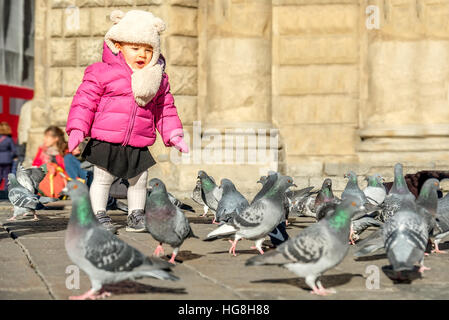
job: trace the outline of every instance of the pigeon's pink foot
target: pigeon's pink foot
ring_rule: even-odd
[[[162,244],[159,244],[155,250],[153,254],[155,256],[159,257],[159,256],[164,254],[164,250],[162,246]]]
[[[232,254],[234,255],[232,256],[236,256],[236,253],[235,253],[237,241],[235,241],[229,240],[229,241],[232,245],[230,249],[229,248],[229,253]]]
[[[435,245],[435,249],[434,249],[430,252],[435,253],[446,254],[447,252],[440,250],[437,243],[433,244]]]
[[[170,258],[169,263],[174,264],[172,265],[176,265],[175,259],[176,255],[177,254],[173,253],[171,259]]]
[[[285,221],[285,225],[288,226],[289,224],[289,222],[287,218]]]
[[[426,253],[425,251],[424,256],[429,256],[429,253]]]
[[[251,246],[253,247],[250,247],[250,249],[257,249],[258,250],[260,254],[264,254],[264,250],[263,252],[262,248],[259,248],[255,246]]]
[[[36,216],[38,215],[34,215],[34,218],[31,220],[36,221],[38,221],[40,219]]]
[[[102,293],[96,294],[96,292],[92,289],[82,295],[78,296],[70,296],[69,299],[72,300],[84,300],[91,299],[89,300],[103,299],[112,295],[111,294],[110,292],[103,291]]]
[[[419,273],[423,273],[425,271],[431,270],[431,268],[429,267],[427,267],[423,265],[422,264],[418,271]]]
[[[213,218],[212,223],[213,224],[218,224],[220,223],[216,222],[216,218]]]
[[[16,217],[14,216],[12,217],[6,220],[9,221],[16,221]]]

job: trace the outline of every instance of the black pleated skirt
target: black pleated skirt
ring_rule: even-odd
[[[116,144],[98,140],[91,138],[83,151],[82,156],[91,163],[107,171],[113,175],[125,179],[132,178],[145,171],[156,163],[147,146],[140,148],[127,145],[128,146],[123,146],[120,144]]]

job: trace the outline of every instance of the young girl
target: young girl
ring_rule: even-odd
[[[64,131],[58,127],[54,126],[49,126],[44,132],[44,141],[42,146],[40,146],[35,157],[33,161],[32,166],[40,166],[49,162],[52,162],[57,164],[64,169],[64,156],[67,152],[67,143],[64,136]]]
[[[147,169],[156,163],[147,148],[155,143],[157,128],[166,147],[173,146],[182,152],[188,152],[188,148],[183,139],[182,125],[176,110],[167,75],[164,71],[165,61],[160,52],[160,33],[165,30],[165,22],[146,11],[134,10],[125,13],[118,10],[111,13],[111,20],[115,23],[105,35],[102,62],[92,64],[86,68],[83,80],[74,97],[69,114],[66,129],[69,136],[69,151],[73,150],[86,136],[92,137],[83,152],[83,156],[94,165],[94,176],[90,191],[92,207],[99,221],[109,230],[115,234],[116,230],[105,210],[110,187],[115,177],[128,178],[128,224],[127,231],[138,232],[145,231],[144,212],[146,193]]]

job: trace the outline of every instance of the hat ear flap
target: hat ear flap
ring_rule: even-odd
[[[166,25],[163,20],[157,17],[155,17],[153,23],[153,24],[155,28],[158,32],[158,33],[162,33],[166,29]]]
[[[111,12],[110,16],[110,20],[115,24],[116,24],[124,17],[125,13],[123,11],[119,10],[115,10]]]

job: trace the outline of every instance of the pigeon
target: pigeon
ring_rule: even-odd
[[[36,195],[29,190],[23,186],[17,181],[16,176],[11,172],[8,176],[8,198],[11,203],[14,207],[14,212],[12,217],[7,220],[10,221],[15,221],[17,216],[21,214],[26,215],[29,213],[34,213],[34,221],[39,220],[34,210],[40,210],[45,208],[44,204],[51,202],[57,201],[58,199],[43,197]]]
[[[366,216],[359,219],[352,221],[352,239],[355,241],[359,240],[360,236],[360,234],[370,227],[380,227],[384,224],[382,222],[376,219],[369,216]]]
[[[422,272],[429,269],[423,265],[424,254],[428,241],[434,225],[434,214],[436,211],[438,201],[437,194],[439,183],[437,179],[428,179],[423,186],[416,202],[408,201],[403,202],[398,210],[395,214],[385,221],[382,227],[360,243],[354,255],[358,257],[364,256],[384,247],[393,270],[393,276],[399,280],[403,279],[404,272],[413,271],[415,263],[419,262],[421,266],[418,272]]]
[[[208,209],[208,208],[202,199],[201,194],[201,181],[202,180],[198,179],[197,180],[195,187],[192,192],[191,197],[191,199],[197,203],[198,204]],[[205,208],[206,214],[207,212]]]
[[[208,234],[205,240],[209,240],[219,236],[234,235],[234,241],[229,240],[232,244],[229,252],[236,256],[235,252],[237,243],[242,238],[255,241],[255,246],[250,249],[257,249],[261,255],[264,252],[261,247],[265,237],[269,233],[279,224],[284,217],[284,210],[283,203],[286,191],[289,187],[294,186],[292,177],[287,176],[280,176],[264,196],[255,201],[240,214],[233,216],[231,220]]]
[[[154,239],[160,243],[155,250],[154,255],[158,256],[164,252],[162,245],[164,243],[168,244],[174,248],[171,258],[169,262],[175,265],[175,258],[179,250],[185,239],[193,237],[198,238],[193,232],[186,217],[182,211],[169,200],[168,194],[164,183],[160,180],[154,177],[149,183],[150,192],[148,194],[145,209],[145,220],[147,229]]]
[[[332,179],[326,178],[323,182],[322,186],[320,190],[316,192],[310,192],[310,196],[303,201],[299,203],[296,210],[295,210],[298,216],[304,216],[316,218],[318,220],[325,216],[318,213],[328,204],[331,203],[338,204],[341,200],[335,197],[332,191]]]
[[[19,163],[17,168],[16,177],[17,181],[24,187],[34,194],[38,193],[38,189],[40,182],[45,178],[45,170],[41,167],[34,167],[26,169]]]
[[[364,178],[366,179],[368,183],[367,187],[363,190],[363,192],[370,203],[374,205],[380,205],[385,200],[386,194],[386,189],[383,183],[384,180],[380,174],[374,174],[374,175]]]
[[[277,265],[282,266],[296,274],[297,276],[304,277],[307,285],[312,289],[311,293],[319,295],[326,295],[330,293],[335,293],[335,290],[328,290],[323,287],[319,279],[323,273],[339,264],[345,257],[349,249],[348,239],[350,230],[351,218],[358,210],[361,210],[361,205],[357,203],[357,199],[349,197],[340,203],[332,214],[326,216],[316,223],[299,232],[297,236],[292,238],[275,249],[262,256],[257,256],[247,260],[246,266],[265,265]]]
[[[288,224],[288,218],[290,210],[292,206],[292,202],[287,198],[287,191],[284,196],[283,203],[283,208],[285,221],[280,222],[268,235],[273,245],[276,246],[286,241],[289,237],[286,231],[286,227]],[[280,175],[280,173],[270,170],[267,176],[261,176],[257,183],[262,183],[262,188],[256,195],[252,201],[251,204],[263,197],[274,184]]]
[[[250,205],[246,199],[236,188],[232,181],[228,179],[222,179],[221,182],[220,187],[223,191],[222,197],[218,203],[216,214],[216,222],[214,219],[213,223],[227,222],[231,219],[234,214],[240,214]]]
[[[214,214],[214,219],[216,220],[215,212],[216,212],[218,206],[218,202],[221,198],[222,194],[222,190],[217,186],[213,178],[207,175],[207,173],[201,170],[198,173],[198,178],[201,182],[201,197],[204,203],[205,203],[204,212],[202,216],[206,216],[208,209],[213,210]]]
[[[341,195],[341,199],[345,199],[348,196],[354,197],[358,199],[361,203],[365,204],[367,201],[366,197],[362,190],[359,188],[358,184],[357,175],[352,171],[350,171],[343,176],[348,179],[348,181],[346,186],[342,194]]]
[[[435,226],[433,230],[432,236],[434,237],[434,244],[435,248],[432,252],[441,253],[447,253],[439,249],[439,244],[443,239],[449,235],[449,192],[444,197],[438,200],[438,204],[437,213],[435,219]]]
[[[405,202],[415,203],[415,197],[409,190],[405,181],[403,174],[403,167],[401,163],[397,163],[394,168],[394,181],[392,187],[389,192],[384,201],[380,206],[381,209],[378,217],[380,221],[385,222],[397,212]]]
[[[64,193],[69,195],[72,200],[72,210],[65,236],[65,247],[68,255],[72,262],[82,269],[88,276],[92,285],[91,289],[82,295],[69,297],[71,299],[79,300],[105,298],[111,294],[102,289],[104,284],[117,283],[126,280],[132,280],[144,277],[152,277],[163,280],[179,280],[179,278],[170,273],[171,264],[159,258],[148,257],[107,230],[97,220],[92,210],[88,189],[86,185],[76,180],[71,180],[63,190]]]

